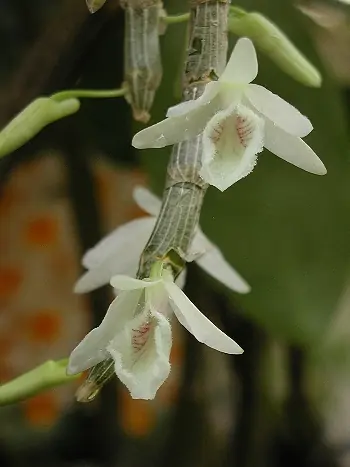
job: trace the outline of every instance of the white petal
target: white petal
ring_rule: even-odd
[[[214,244],[199,230],[194,238],[193,243],[194,248],[198,245],[205,246],[205,253],[198,259],[196,261],[198,265],[214,278],[232,290],[239,293],[247,293],[250,291],[250,287],[247,283],[238,273],[226,260],[218,247]]]
[[[118,255],[111,256],[106,262],[99,266],[91,269],[87,271],[79,278],[74,287],[74,292],[79,294],[86,293],[108,284],[113,276],[120,273],[130,276],[135,276],[138,269],[138,260],[134,259],[136,255],[132,254],[128,257],[121,261]]]
[[[155,224],[155,220],[148,217],[143,217],[129,222],[120,226],[107,235],[92,248],[87,251],[83,257],[82,264],[89,269],[100,265],[113,254],[117,253],[125,256],[126,250],[129,254],[131,245],[136,246],[136,248],[144,248],[143,244],[152,231]]]
[[[132,140],[132,145],[138,149],[151,148],[160,148],[193,138],[202,132],[207,123],[215,113],[219,105],[219,98],[215,98],[206,104],[194,109],[183,115],[166,118],[166,119],[137,133]]]
[[[309,119],[300,113],[297,109],[277,95],[262,86],[251,84],[246,89],[245,95],[256,109],[285,131],[293,135],[304,137],[312,131],[313,127]]]
[[[145,290],[145,298],[147,305],[151,308],[156,310],[161,313],[166,314],[164,311],[168,306],[168,295],[163,283],[163,281],[158,281],[157,284],[152,287],[147,287]]]
[[[183,270],[177,278],[175,282],[176,285],[181,289],[183,289],[185,285],[186,282],[186,278],[187,274],[186,269],[183,269]]]
[[[168,117],[173,117],[177,116],[184,115],[193,110],[198,108],[203,105],[210,103],[220,90],[221,86],[218,81],[211,81],[206,84],[204,91],[202,95],[196,99],[191,100],[179,103],[175,106],[169,108],[166,115]]]
[[[142,294],[140,289],[135,291],[122,292],[114,300],[109,307],[105,316],[101,324],[90,332],[85,337],[73,351],[70,356],[67,371],[68,374],[77,374],[99,363],[109,356],[106,349],[109,343],[123,327],[127,321],[132,319],[135,310]]]
[[[203,145],[202,168],[200,172],[201,177],[208,183],[223,191],[236,182],[250,173],[253,169],[256,163],[258,153],[262,151],[263,147],[263,132],[264,120],[252,111],[243,105],[233,105],[227,109],[217,113],[208,124],[203,134]]]
[[[136,273],[140,256],[145,245],[154,227],[156,220],[150,217],[133,220],[132,221],[116,229],[86,253],[83,259],[84,266],[90,269],[76,282],[74,290],[77,293],[83,293],[88,292],[109,283],[111,277],[117,274],[124,274],[133,275]]]
[[[146,212],[152,216],[158,216],[161,206],[161,200],[156,196],[152,192],[146,188],[141,186],[136,186],[133,191],[133,197],[138,206]]]
[[[258,71],[258,63],[255,48],[251,40],[247,38],[242,38],[237,41],[230,58],[223,73],[222,74],[219,79],[220,82],[225,82],[239,84],[248,84],[256,78]]]
[[[139,315],[126,326],[121,334],[112,341],[108,347],[108,351],[113,358],[115,363],[115,371],[118,377],[126,386],[134,399],[153,399],[156,393],[159,388],[167,378],[170,372],[170,365],[169,360],[172,341],[171,328],[167,319],[158,312],[153,311],[152,316],[147,319],[144,314]]]
[[[121,290],[129,290],[142,289],[155,286],[163,282],[160,280],[153,281],[141,280],[137,279],[124,275],[116,275],[111,278],[110,283],[114,288]]]
[[[265,147],[277,156],[294,165],[313,174],[322,175],[326,174],[327,170],[322,162],[311,148],[300,138],[291,135],[285,132],[271,122],[265,120]]]
[[[234,341],[213,324],[207,317],[202,314],[181,290],[174,283],[166,282],[165,285],[171,299],[170,303],[180,323],[190,332],[191,332],[198,341],[203,343],[212,348],[225,353],[234,354],[239,354],[243,352],[243,349]]]

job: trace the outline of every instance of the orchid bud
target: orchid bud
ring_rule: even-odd
[[[282,31],[272,22],[260,13],[248,13],[241,9],[231,8],[228,23],[229,31],[234,33],[239,36],[245,36],[250,38],[258,48],[259,48],[266,54],[285,72],[304,85],[312,87],[320,87],[322,80],[320,73],[296,47]]]
[[[86,3],[87,7],[91,14],[95,13],[96,12],[100,9],[102,8],[106,1],[107,0],[86,0]]]
[[[33,101],[12,120],[8,124],[0,133],[0,157],[4,156],[14,151],[23,145],[35,136],[47,125],[55,121],[70,115],[78,111],[80,106],[79,100],[75,98],[70,98],[62,100],[57,100],[53,97],[40,97]]]

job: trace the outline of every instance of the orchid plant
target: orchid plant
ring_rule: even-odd
[[[81,98],[112,98],[124,96],[132,107],[134,119],[146,124],[162,74],[159,35],[164,33],[165,25],[190,20],[190,33],[183,78],[183,102],[169,109],[165,120],[142,130],[134,136],[132,143],[135,148],[158,148],[173,144],[162,201],[144,188],[136,188],[133,195],[137,203],[148,215],[119,227],[86,253],[81,261],[87,270],[75,285],[75,292],[85,293],[110,282],[116,295],[100,325],[91,331],[75,348],[68,359],[67,376],[61,376],[66,360],[43,365],[0,388],[0,404],[22,399],[53,385],[62,384],[86,369],[90,369],[87,380],[83,383],[78,400],[90,401],[114,373],[129,390],[133,398],[152,399],[170,373],[169,357],[172,343],[171,319],[173,315],[200,342],[218,351],[230,354],[241,354],[243,349],[202,314],[183,292],[187,262],[194,261],[211,276],[235,292],[248,293],[251,287],[226,260],[218,247],[205,236],[199,226],[199,216],[208,186],[212,185],[223,191],[250,173],[264,147],[281,158],[309,172],[321,175],[326,173],[325,166],[303,139],[313,130],[310,121],[291,105],[262,86],[252,83],[258,74],[258,63],[254,45],[248,37],[239,39],[227,64],[228,31],[248,36],[284,70],[306,85],[319,87],[321,78],[318,72],[275,25],[258,13],[249,13],[237,7],[229,7],[229,0],[191,0],[190,13],[171,17],[165,13],[160,0],[121,0],[126,22],[124,41],[125,48],[124,82],[119,90],[68,90],[37,99],[15,117],[0,133],[0,157],[20,147],[50,123],[78,112]],[[85,0],[90,11],[94,13],[104,5],[106,0]]]

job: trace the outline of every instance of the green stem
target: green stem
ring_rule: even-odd
[[[162,261],[157,261],[153,263],[153,264],[150,271],[150,279],[156,280],[161,279],[164,266],[164,262]]]
[[[162,18],[162,19],[165,23],[166,24],[175,24],[184,22],[188,21],[190,17],[190,13],[183,13],[185,14],[173,15],[167,15]],[[229,9],[231,15],[233,15],[238,16],[236,17],[242,16],[247,13],[242,9],[238,7],[232,6]]]
[[[183,22],[188,21],[190,17],[190,13],[183,13],[185,14],[175,15],[168,15],[164,17],[164,22],[167,24],[175,24]]]
[[[28,398],[51,388],[68,383],[81,376],[80,374],[72,376],[66,376],[66,367],[68,362],[68,358],[56,361],[50,360],[11,381],[0,386],[0,406],[12,404]]]
[[[237,18],[242,17],[248,13],[243,9],[239,7],[234,6],[230,6],[229,9],[229,15],[231,15],[237,17]]]
[[[126,88],[118,88],[120,89],[104,90],[85,90],[75,89],[71,90],[61,91],[52,95],[51,98],[55,99],[56,101],[60,101],[65,100],[71,98],[110,98],[121,97],[125,95],[127,91]]]

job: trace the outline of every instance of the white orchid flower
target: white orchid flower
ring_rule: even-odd
[[[110,306],[100,326],[92,330],[73,351],[70,357],[68,365],[68,374],[75,374],[85,370],[97,364],[110,357],[114,360],[116,374],[129,390],[134,399],[153,399],[157,391],[169,375],[170,369],[169,359],[172,342],[171,328],[168,320],[170,312],[174,312],[179,321],[199,342],[203,343],[216,350],[230,354],[239,354],[243,352],[242,348],[213,324],[210,320],[202,314],[173,281],[171,273],[165,269],[155,275],[151,273],[151,279],[140,280],[121,275],[114,276],[111,280],[111,285],[120,291]]]
[[[203,143],[202,166],[200,174],[204,181],[217,187],[222,191],[250,173],[256,164],[258,154],[264,147],[279,157],[296,166],[314,174],[323,175],[327,172],[325,166],[315,153],[301,138],[310,133],[313,127],[309,120],[291,105],[262,86],[250,83],[256,78],[258,71],[258,64],[254,45],[247,37],[238,40],[226,67],[219,80],[210,82],[206,85],[204,93],[197,99],[181,103],[168,110],[166,119],[137,133],[134,137],[132,143],[135,148],[159,148],[192,138],[203,132]]]
[[[131,221],[117,228],[86,253],[83,258],[82,263],[88,270],[77,282],[74,289],[76,293],[86,293],[110,282],[111,277],[117,274],[126,274],[134,277],[137,271],[139,259],[143,249],[147,242],[155,225],[157,216],[160,210],[161,202],[156,196],[143,187],[135,187],[133,195],[135,200],[139,207],[146,211],[150,216]],[[233,269],[225,259],[218,247],[214,244],[198,229],[194,238],[189,256],[194,258],[198,265],[210,275],[234,291],[241,293],[248,293],[250,288],[246,281]],[[184,276],[182,272],[177,281],[178,286],[182,286],[184,282]]]

